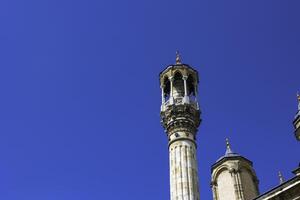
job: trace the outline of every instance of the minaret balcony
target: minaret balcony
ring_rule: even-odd
[[[196,98],[192,98],[187,96],[185,97],[177,97],[173,99],[169,99],[165,102],[163,103],[161,107],[161,111],[165,111],[169,106],[176,105],[174,106],[188,104],[194,108],[194,109],[199,110],[199,106],[197,101]]]

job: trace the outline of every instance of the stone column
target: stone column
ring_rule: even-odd
[[[173,80],[174,80],[173,76],[171,77],[169,77],[170,85],[170,96],[169,100],[170,104],[173,104],[174,103],[173,92]]]
[[[197,176],[198,178],[198,172],[196,156],[196,148],[194,142],[187,140],[178,140],[171,143],[169,147],[170,163],[170,172],[171,196],[171,200],[199,200],[199,190]]]
[[[183,78],[182,78],[184,82],[184,95],[183,102],[185,103],[189,103],[189,100],[187,88],[187,79],[188,77],[187,76],[183,76]]]
[[[165,102],[164,91],[164,86],[161,86],[161,90],[162,90],[161,94],[162,100],[162,104],[166,103]]]
[[[199,109],[199,105],[197,100],[198,96],[198,90],[197,85],[196,83],[194,87],[195,89],[195,99],[197,107],[197,109]]]
[[[164,95],[165,97],[164,90],[164,86],[161,86],[161,91],[162,89],[161,94],[162,102],[161,106],[161,110],[162,112],[165,108],[165,99]]]

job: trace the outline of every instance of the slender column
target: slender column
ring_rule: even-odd
[[[170,84],[170,97],[173,97],[173,77],[171,77],[169,78]]]
[[[195,92],[194,90],[195,94],[195,100],[197,105],[197,109],[199,109],[199,105],[197,100],[198,96],[198,90],[197,85],[196,83],[194,89],[195,87]]]
[[[171,149],[170,153],[170,157],[174,157],[174,161],[169,163],[171,164],[170,169],[170,178],[174,180],[170,180],[171,186],[171,200],[199,200],[199,196],[197,176],[197,164],[196,157],[192,155],[195,154],[195,146],[192,142],[183,140],[185,141],[177,141],[171,144],[170,149]]]
[[[173,95],[173,82],[174,78],[173,77],[169,77],[170,85],[170,100],[169,98],[170,104],[173,104],[174,100]]]
[[[162,104],[166,103],[165,102],[165,99],[164,95],[165,97],[164,90],[164,86],[161,86],[162,93],[161,91],[162,99]]]
[[[187,79],[188,77],[187,76],[183,76],[183,79],[182,77],[184,84],[184,95],[183,102],[185,103],[189,103],[189,100],[187,88]]]
[[[195,87],[195,92],[194,90],[195,94],[195,98],[197,99],[198,94],[197,85],[196,83],[194,89]]]
[[[184,86],[184,96],[187,96],[187,76],[183,76]]]

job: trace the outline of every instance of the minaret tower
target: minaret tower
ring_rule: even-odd
[[[300,141],[300,96],[298,92],[297,96],[298,104],[298,110],[297,112],[294,120],[293,123],[295,130],[295,135],[298,141]]]
[[[252,162],[244,157],[232,151],[229,142],[226,138],[226,151],[224,156],[218,159],[216,163],[212,165],[212,177],[211,184],[213,195],[213,200],[251,200],[256,197],[259,193],[258,184],[258,180],[255,172],[252,165]]]
[[[196,139],[197,129],[200,124],[200,110],[197,100],[198,76],[198,72],[189,66],[189,65],[181,63],[180,55],[177,52],[175,65],[170,65],[160,73],[160,85],[162,92],[161,121],[167,135],[169,143],[170,184],[170,192],[171,200],[199,200],[199,194],[198,171],[196,155]]]

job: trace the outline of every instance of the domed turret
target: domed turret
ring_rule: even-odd
[[[212,165],[211,172],[212,170],[212,176],[211,183],[213,195],[213,200],[250,200],[259,195],[258,184],[258,180],[252,165],[252,162],[244,157],[232,151],[229,142],[226,138],[226,150],[225,155],[218,159],[216,163]]]

